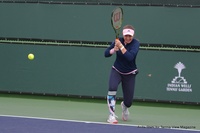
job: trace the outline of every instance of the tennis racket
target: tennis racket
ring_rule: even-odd
[[[115,32],[116,38],[117,40],[119,38],[119,34],[121,26],[122,26],[123,16],[123,11],[121,7],[119,7],[115,8],[112,12],[111,17],[111,24]]]

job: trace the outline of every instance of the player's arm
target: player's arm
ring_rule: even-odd
[[[122,44],[119,39],[116,39],[115,41],[115,45],[120,51],[121,49],[122,54],[125,54],[127,50],[126,49]]]
[[[104,55],[105,57],[109,57],[113,55],[115,52],[119,50],[119,49],[116,45],[115,47],[115,42],[111,42],[113,43],[109,46],[111,47],[109,47],[105,50]]]
[[[132,61],[136,56],[139,50],[139,43],[140,42],[136,41],[133,46],[131,50],[129,51],[127,51],[125,47],[120,43],[122,42],[116,42],[116,46],[120,49],[122,53],[128,61]]]
[[[126,49],[123,45],[120,45],[119,48],[121,50],[122,54],[125,54],[127,50]]]
[[[131,61],[136,57],[139,50],[139,42],[135,43],[133,47],[132,47],[130,51],[127,51],[123,54],[128,61]]]

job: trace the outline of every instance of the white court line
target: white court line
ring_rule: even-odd
[[[26,116],[22,116],[8,115],[0,115],[0,116],[5,117],[21,118],[34,119],[45,120],[60,121],[73,122],[77,122],[82,123],[80,122],[84,123],[99,124],[110,125],[114,125],[118,126],[116,125],[123,126],[134,126],[135,127],[139,125],[125,124],[111,124],[104,122],[97,122],[89,121],[75,120],[61,119],[51,118],[37,117]]]
[[[0,118],[1,116],[4,117],[21,118],[32,119],[45,120],[58,121],[73,122],[77,122],[81,123],[79,122],[85,123],[98,124],[107,125],[122,126],[126,126],[139,127],[146,128],[151,127],[153,126],[140,125],[124,124],[111,124],[104,122],[96,122],[90,121],[74,120],[60,119],[52,118],[48,118],[38,117],[24,116],[8,115],[1,115],[0,113]],[[190,131],[195,131],[199,132],[200,130],[191,129],[177,128],[162,128],[165,129],[177,130]]]

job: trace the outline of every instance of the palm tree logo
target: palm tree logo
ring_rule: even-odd
[[[178,71],[178,77],[181,77],[181,74],[182,70],[186,68],[183,63],[180,62],[178,63],[173,67],[176,68]]]
[[[186,83],[187,84],[186,78],[185,80],[183,76],[182,78],[181,75],[182,70],[186,68],[184,64],[180,62],[179,62],[173,67],[176,68],[178,71],[178,76],[175,77],[172,81],[172,83]]]

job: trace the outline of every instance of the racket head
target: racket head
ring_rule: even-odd
[[[112,12],[111,17],[111,24],[115,32],[116,36],[117,39],[119,36],[119,32],[122,25],[123,19],[123,9],[120,7],[115,8]]]

